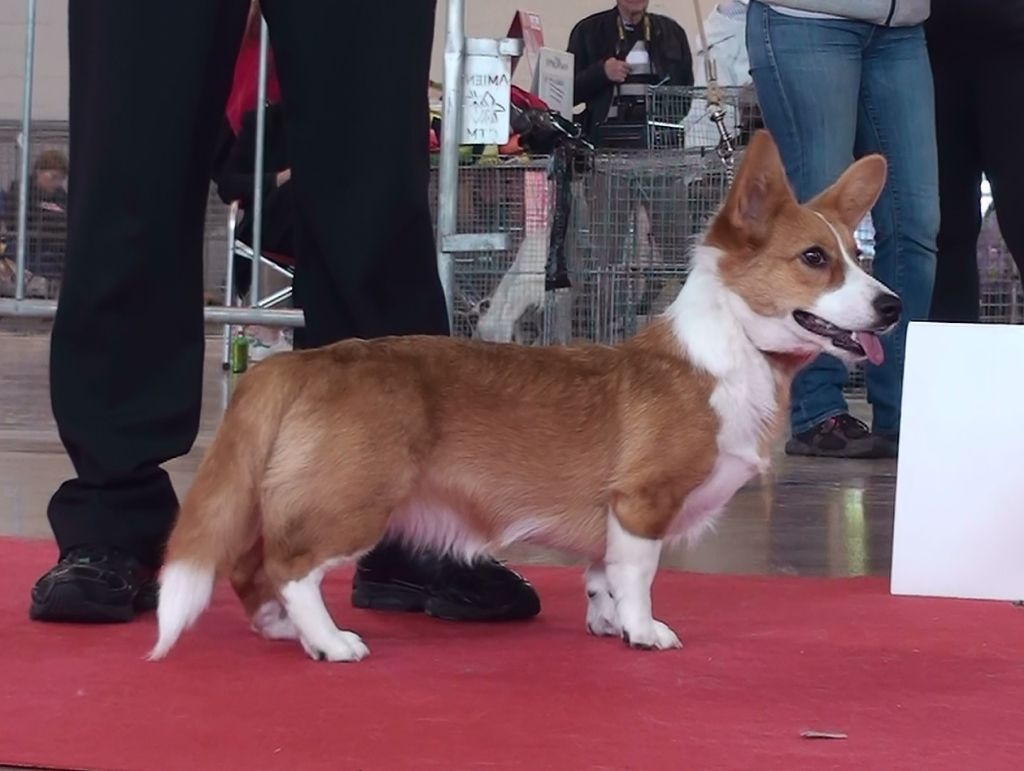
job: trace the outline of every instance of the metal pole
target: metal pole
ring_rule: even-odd
[[[27,240],[28,187],[30,170],[29,165],[31,119],[32,102],[36,11],[36,0],[28,0],[27,5],[26,38],[24,64],[24,81],[20,146],[18,205],[18,215],[17,226],[15,299],[19,301],[24,299],[25,291],[25,271]]]
[[[437,254],[438,269],[447,304],[450,324],[453,317],[453,261],[450,253],[446,252],[446,239],[455,235],[457,222],[459,152],[466,39],[465,35],[464,12],[465,0],[448,0],[446,40],[444,58],[443,109],[438,184]]]
[[[204,318],[206,324],[222,326],[227,324],[242,325],[256,324],[274,327],[304,327],[304,312],[299,309],[280,309],[209,306],[204,308]],[[43,300],[25,299],[20,301],[9,298],[0,298],[0,318],[11,317],[54,319],[57,308],[57,302],[53,300]],[[276,299],[273,294],[270,299]]]
[[[263,200],[264,149],[265,137],[265,113],[268,45],[268,27],[265,19],[261,19],[260,42],[260,56],[258,78],[256,126],[256,140],[254,174],[253,231],[252,247],[255,255],[261,255],[261,240]],[[260,282],[261,264],[257,257],[253,262],[250,296],[250,307],[258,307],[260,299]]]
[[[233,203],[229,209],[227,247],[227,258],[225,282],[225,306],[230,307],[234,305],[234,272],[235,240],[238,212],[238,203]],[[228,369],[230,362],[230,350],[233,328],[231,324],[226,324],[222,333],[223,338],[222,345],[222,366]]]

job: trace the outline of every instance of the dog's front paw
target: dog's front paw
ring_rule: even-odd
[[[302,637],[300,641],[307,654],[313,659],[318,661],[341,662],[354,662],[359,661],[369,655],[369,649],[358,635],[351,632],[338,630],[325,644],[314,645]]]
[[[623,629],[622,638],[631,648],[653,650],[665,650],[677,648],[681,648],[682,644],[678,637],[672,629],[662,622],[653,619],[650,623],[638,629]]]

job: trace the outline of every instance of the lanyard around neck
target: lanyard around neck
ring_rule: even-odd
[[[651,27],[649,15],[645,12],[642,17],[643,31],[643,36],[645,43],[649,43],[651,39]],[[621,15],[617,15],[617,24],[619,39],[621,41],[625,41],[626,37],[626,30]]]

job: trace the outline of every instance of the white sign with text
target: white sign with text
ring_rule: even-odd
[[[553,110],[559,113],[564,117],[571,120],[573,115],[574,101],[574,54],[544,47],[540,49],[536,94]]]
[[[1020,392],[1024,381],[1024,325],[914,323],[910,324],[906,354],[894,526],[891,593],[903,595],[1000,600],[1024,600],[1024,401]]]
[[[465,67],[460,144],[469,145],[505,144],[509,141],[511,94],[511,63],[508,57],[468,55],[465,62]]]

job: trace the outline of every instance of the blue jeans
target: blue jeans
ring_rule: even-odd
[[[901,296],[906,313],[899,327],[883,341],[886,357],[883,366],[866,365],[867,396],[873,407],[873,431],[895,437],[899,432],[907,321],[928,318],[935,272],[936,240],[939,224],[938,179],[932,78],[923,27],[888,28],[856,21],[799,18],[781,14],[754,0],[749,7],[746,35],[751,71],[766,126],[779,146],[789,179],[799,200],[807,201],[832,184],[856,157],[880,151],[889,162],[888,180],[872,215],[876,236],[874,275]],[[795,379],[792,390],[791,427],[795,435],[848,410],[842,390],[849,376],[846,366],[831,356],[822,356]]]

